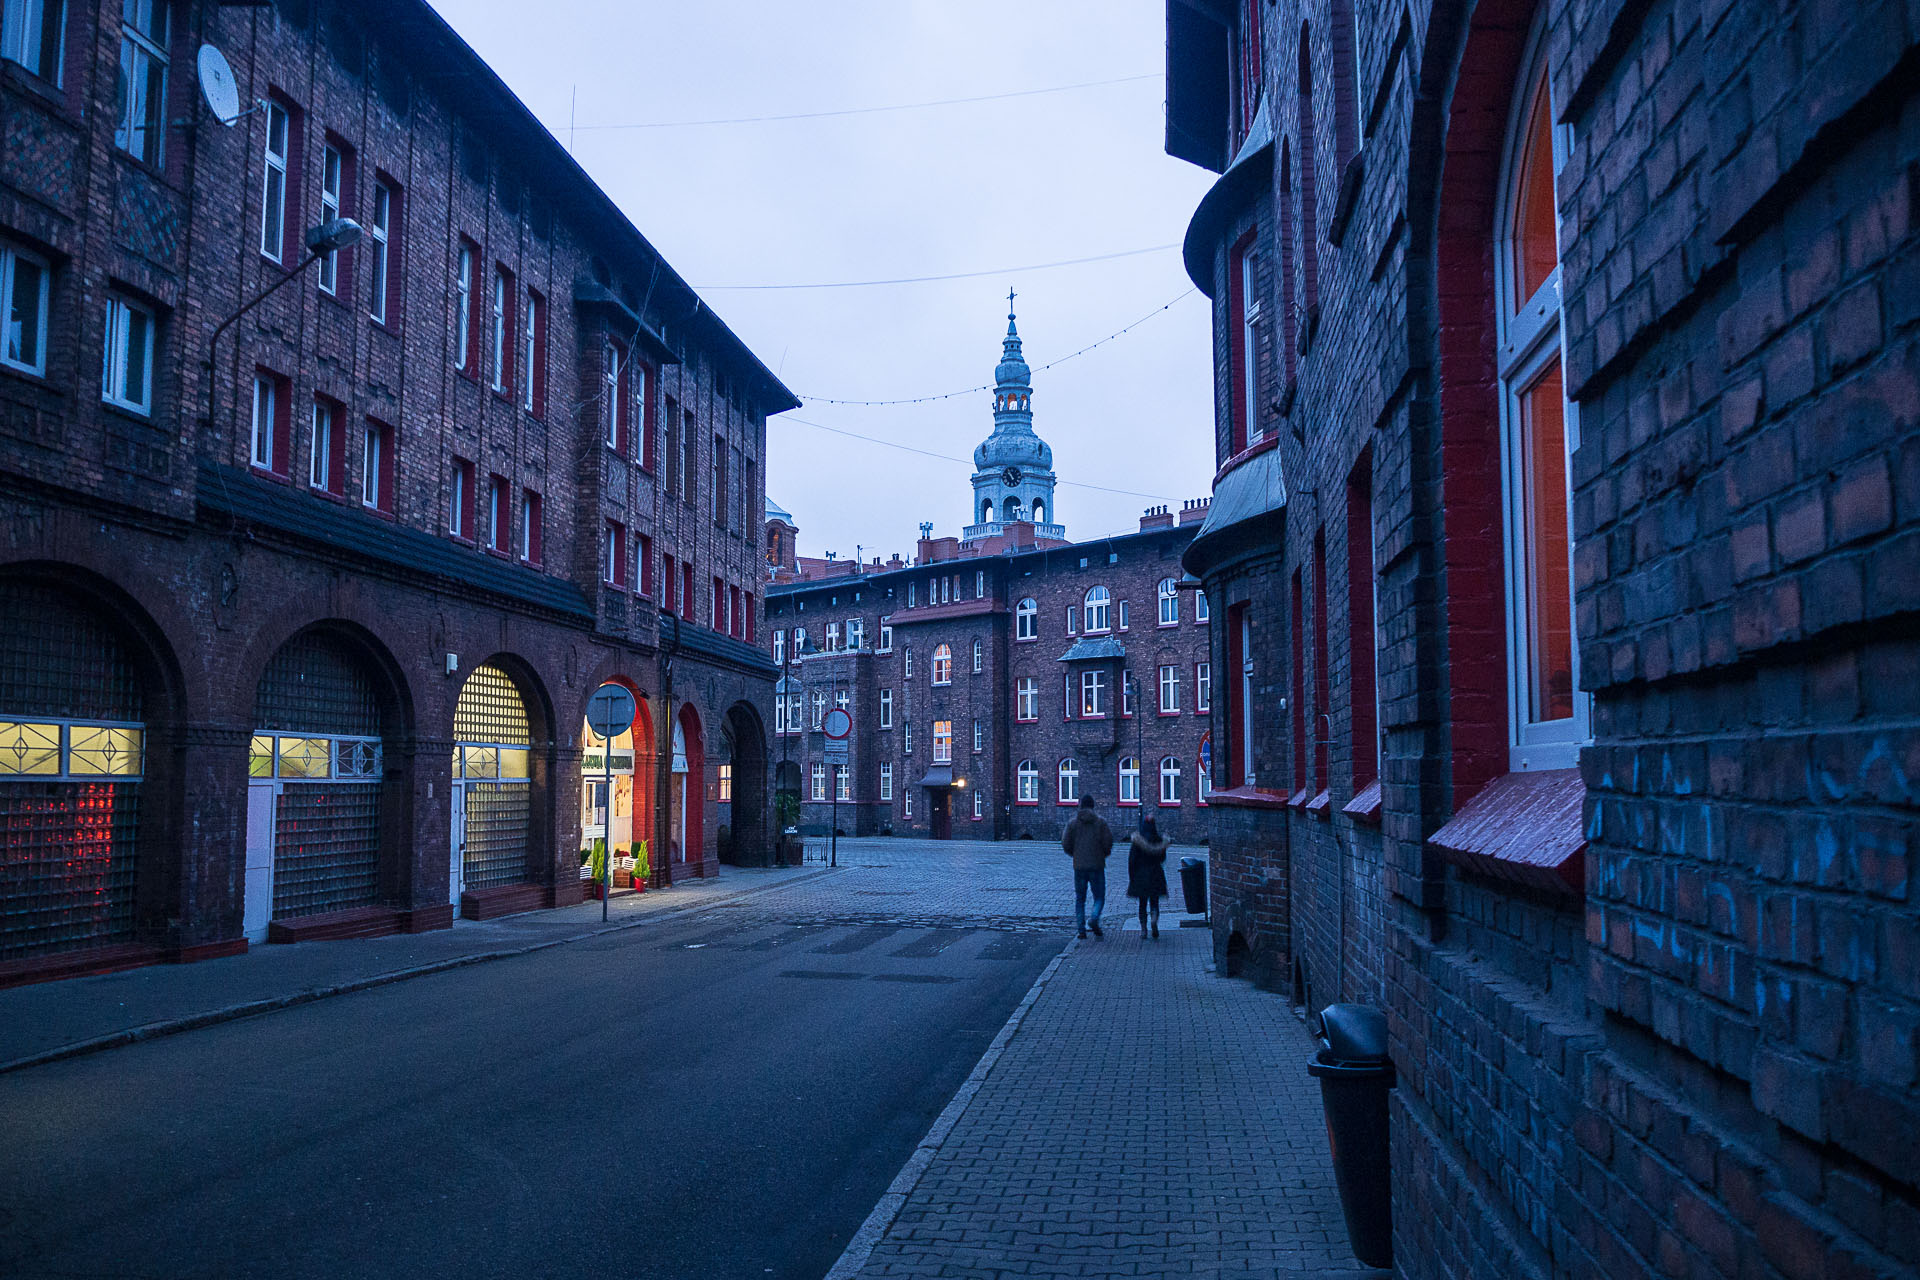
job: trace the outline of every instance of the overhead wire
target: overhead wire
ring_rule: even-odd
[[[717,126],[840,117],[924,109],[1053,94],[1161,78],[1157,72],[1031,89],[904,103],[817,111],[692,120],[611,123],[569,126],[577,131],[614,131]]]
[[[1173,243],[1036,264],[922,276],[839,281],[762,284],[700,285],[694,287],[701,292],[726,291],[768,291],[874,287],[947,281],[998,275],[1006,275],[1080,265],[1161,252],[1181,247]]]

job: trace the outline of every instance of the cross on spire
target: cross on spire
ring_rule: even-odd
[[[1013,306],[1016,295],[1015,291],[1010,287],[1008,295],[1009,307],[1009,319],[1013,319]]]

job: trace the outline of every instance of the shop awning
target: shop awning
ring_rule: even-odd
[[[918,784],[922,787],[935,788],[951,787],[954,783],[954,774],[951,765],[935,765],[930,767],[928,771]]]

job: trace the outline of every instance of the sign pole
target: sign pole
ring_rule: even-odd
[[[611,754],[613,741],[632,726],[637,706],[632,693],[622,685],[607,683],[597,688],[589,700],[587,721],[590,729],[602,738],[604,811],[602,844],[604,848],[601,882],[601,897],[603,905],[603,923],[609,920],[614,848],[611,838],[612,828],[613,793],[611,786]]]
[[[614,858],[611,838],[613,794],[611,788],[611,752],[612,736],[603,736],[603,785],[606,804],[603,825],[603,841],[607,847],[603,867],[602,901],[603,905],[603,924],[609,920],[612,865]]]
[[[834,771],[833,786],[833,796],[830,821],[830,866],[837,867],[837,840],[838,836],[837,819],[838,793],[839,789],[838,781],[843,765],[836,764],[832,766]]]

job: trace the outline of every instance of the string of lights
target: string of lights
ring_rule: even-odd
[[[951,392],[900,399],[852,399],[815,396],[797,393],[805,403],[850,406],[893,406],[929,403],[992,390],[993,384],[987,383]],[[1105,345],[1159,316],[1195,293],[1196,289],[1190,288],[1181,294],[1123,327],[1075,351],[1035,367],[1036,372],[1049,370]]]
[[[1156,253],[1178,248],[1178,244],[1164,244],[1129,250],[1036,264],[933,275],[845,281],[762,284],[702,285],[695,288],[701,292],[730,291],[772,291],[875,287],[936,282],[995,276],[1007,276],[1025,272],[1054,269]]]
[[[588,124],[569,127],[576,132],[641,130],[719,126],[829,118],[925,109],[1061,93],[1128,83],[1160,79],[1158,72],[1063,85],[916,102],[805,112],[691,120]]]

